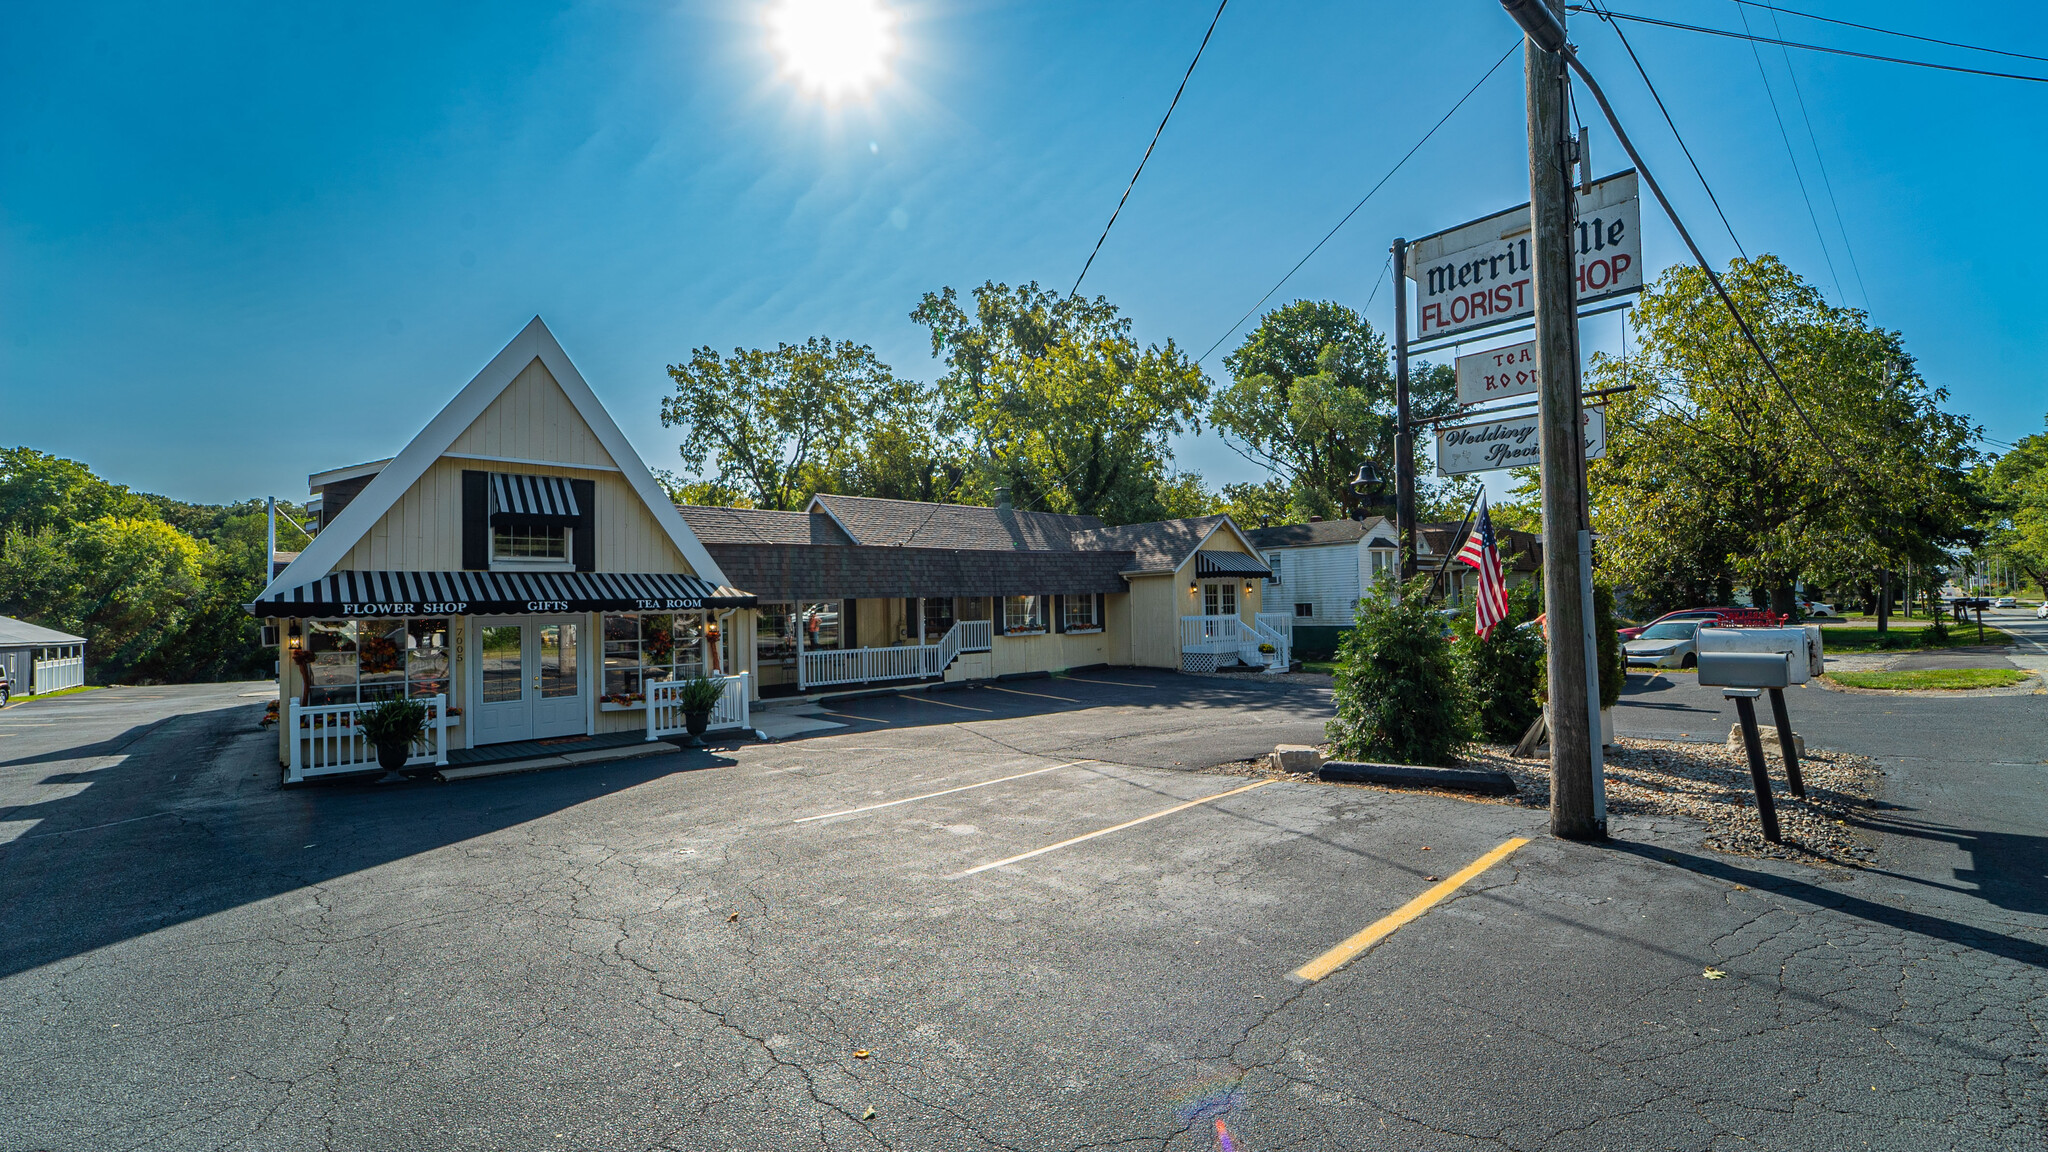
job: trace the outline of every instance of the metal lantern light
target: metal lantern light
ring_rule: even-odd
[[[287,647],[295,652],[303,648],[303,634],[300,622],[294,618],[289,624],[287,630]]]

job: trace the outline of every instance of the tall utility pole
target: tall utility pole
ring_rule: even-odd
[[[1395,442],[1396,517],[1397,538],[1400,548],[1400,578],[1404,582],[1416,576],[1417,558],[1413,426],[1411,421],[1407,345],[1407,292],[1405,276],[1406,240],[1398,238],[1393,241],[1391,257],[1394,285],[1396,437]]]
[[[1597,696],[1596,669],[1588,651],[1590,595],[1582,553],[1590,549],[1584,485],[1584,453],[1577,339],[1574,233],[1575,214],[1566,123],[1567,72],[1561,53],[1565,43],[1562,0],[1501,0],[1525,31],[1525,79],[1531,209],[1536,352],[1539,377],[1539,434],[1552,788],[1552,834],[1569,839],[1596,839],[1604,836],[1593,759],[1600,752],[1594,718]]]

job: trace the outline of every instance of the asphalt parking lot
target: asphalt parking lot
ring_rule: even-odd
[[[1682,827],[1621,827],[1608,848],[1548,840],[1539,811],[1292,781],[1261,783],[1191,770],[1316,735],[1329,703],[1315,687],[1116,670],[949,693],[853,701],[831,709],[839,728],[811,738],[454,784],[276,789],[273,736],[256,731],[252,686],[106,691],[0,711],[0,1100],[0,1148],[1217,1148],[1220,1118],[1237,1148],[2040,1147],[2048,911],[2038,876],[1840,874],[1703,854]],[[1294,974],[1485,855],[1528,840],[1367,953],[1310,983]],[[1984,722],[2041,724],[2041,700],[2020,698]],[[1624,722],[1660,715],[1654,693],[1624,705]]]

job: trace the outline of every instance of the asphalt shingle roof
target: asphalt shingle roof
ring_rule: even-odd
[[[818,494],[813,505],[829,511],[858,545],[1009,551],[1074,551],[1074,532],[1103,528],[1102,521],[1095,517],[964,505]]]
[[[0,646],[6,646],[84,643],[86,639],[11,617],[0,616]]]
[[[1246,535],[1253,545],[1261,549],[1320,545],[1355,542],[1371,533],[1378,533],[1391,541],[1394,534],[1393,526],[1383,517],[1372,517],[1362,522],[1345,519],[1290,525],[1271,526],[1248,531]]]
[[[1128,571],[1139,572],[1170,571],[1178,567],[1210,532],[1227,517],[1220,515],[1099,528],[1074,534],[1074,544],[1076,548],[1126,550],[1134,553],[1134,566]]]
[[[848,545],[854,543],[829,516],[820,513],[707,506],[678,505],[678,512],[702,543],[761,543]]]
[[[731,583],[769,601],[814,597],[952,597],[1125,592],[1121,573],[1133,562],[1128,551],[1063,551],[1005,552],[996,550],[708,542],[705,546]]]

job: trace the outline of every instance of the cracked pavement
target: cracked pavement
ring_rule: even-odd
[[[1220,778],[1186,770],[1315,737],[1329,705],[1322,689],[1120,670],[939,696],[982,712],[881,697],[841,706],[848,727],[819,737],[445,785],[276,787],[275,745],[248,685],[108,690],[0,710],[0,1149],[1213,1149],[1218,1115],[1243,1149],[1900,1148],[2038,1149],[2048,1142],[2048,900],[2043,697],[1924,702],[1809,692],[1793,704],[1810,742],[1879,756],[1888,793],[1863,830],[1881,848],[1874,869],[1850,871],[1716,855],[1681,821],[1624,822],[1606,847],[1550,840],[1540,812],[1432,797],[1285,781],[961,881],[955,873],[1224,790]],[[1301,986],[1286,975],[1512,834],[1536,840],[1325,982]],[[1623,733],[1714,735],[1698,687],[1638,684],[1619,714]],[[793,821],[1085,758],[1072,768],[853,816]]]

